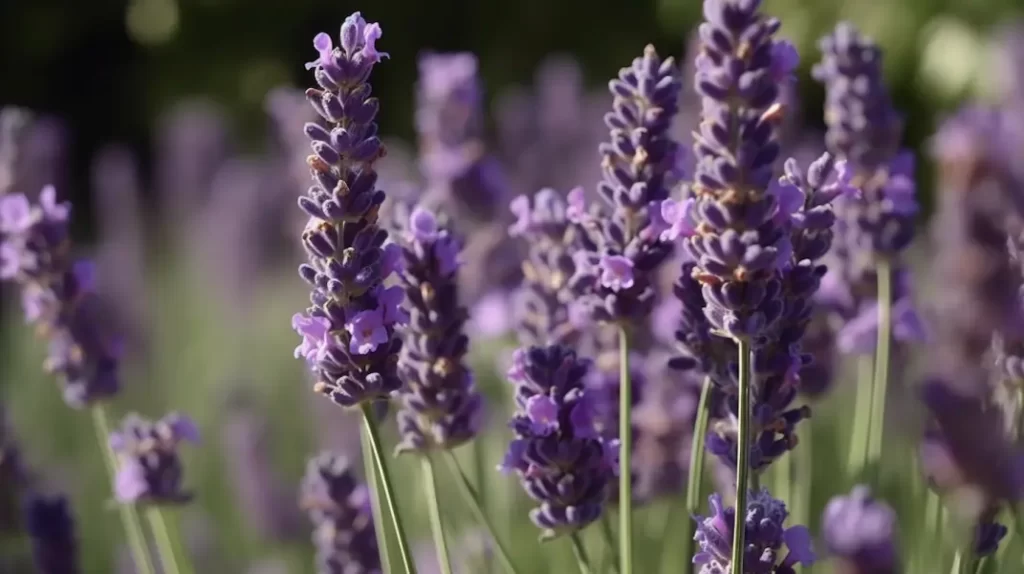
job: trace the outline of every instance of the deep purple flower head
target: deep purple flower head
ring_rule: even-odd
[[[458,257],[462,243],[431,211],[417,207],[411,215],[402,245],[405,261],[404,269],[400,275],[411,313],[409,324],[402,331],[404,342],[399,367],[401,377],[405,384],[401,395],[403,408],[398,415],[398,425],[403,438],[398,451],[454,448],[474,438],[479,430],[482,417],[482,399],[476,388],[472,371],[464,364],[469,342],[463,328],[468,317],[467,309],[460,305],[457,279]]]
[[[806,526],[793,526],[786,528],[784,523],[788,516],[788,510],[783,502],[773,498],[766,489],[750,493],[745,520],[745,538],[746,548],[743,574],[793,574],[795,565],[809,566],[815,562],[816,556],[811,546],[811,538]],[[693,562],[700,565],[699,574],[733,574],[730,563],[731,557],[732,534],[736,518],[735,508],[724,506],[721,496],[717,493],[710,496],[711,516],[697,518],[697,531],[694,537],[701,549],[693,558]]]
[[[75,534],[75,527],[68,501],[63,495],[51,497],[36,495],[29,498],[25,508],[25,518],[26,530],[31,538],[36,570],[39,574],[76,574],[81,571],[78,564],[78,544]]]
[[[118,467],[114,483],[115,498],[121,503],[181,504],[190,501],[193,495],[183,487],[184,469],[177,449],[183,443],[199,443],[199,429],[189,417],[172,412],[156,422],[152,422],[133,414],[123,420],[120,429],[110,434],[110,445],[118,457]]]
[[[309,461],[301,486],[300,506],[307,511],[314,526],[313,538],[316,549],[317,572],[330,573],[382,574],[371,508],[370,493],[366,485],[359,482],[353,474],[350,463],[345,457],[325,451]]]
[[[570,320],[568,302],[573,299],[568,283],[575,269],[573,254],[579,246],[581,230],[573,220],[573,200],[582,200],[582,187],[569,191],[569,201],[554,189],[544,188],[532,196],[519,196],[511,202],[510,209],[516,219],[509,229],[511,237],[523,239],[527,244],[526,259],[522,264],[523,281],[515,297],[515,318],[520,343],[524,345],[574,344],[579,334]]]
[[[94,271],[91,263],[73,260],[70,255],[69,219],[70,205],[57,201],[55,188],[48,186],[42,190],[38,204],[32,205],[23,194],[0,195],[0,278],[16,282],[21,286],[23,308],[27,320],[36,324],[49,340],[49,352],[45,365],[47,370],[58,375],[66,403],[73,407],[80,408],[116,394],[120,387],[118,368],[120,353],[120,342],[110,333],[100,300],[95,291]]]
[[[897,547],[896,532],[896,515],[892,508],[883,502],[874,500],[868,487],[858,486],[847,496],[834,497],[825,508],[822,520],[822,533],[829,554],[836,562],[837,573],[846,574],[895,574],[901,570]]]
[[[707,317],[716,333],[736,339],[752,339],[763,335],[781,315],[783,308],[776,271],[782,257],[790,248],[784,229],[775,220],[779,200],[769,191],[779,147],[774,133],[781,113],[778,83],[787,81],[795,65],[795,53],[773,38],[780,23],[761,14],[759,1],[704,0],[705,22],[700,26],[701,52],[697,55],[695,85],[702,99],[702,121],[694,147],[697,163],[693,191],[696,225],[694,234],[684,240],[683,247],[696,266],[694,274],[703,287]]]
[[[674,171],[679,145],[670,138],[669,129],[678,108],[680,85],[679,73],[672,58],[661,59],[652,46],[647,46],[642,57],[635,59],[630,67],[620,70],[619,77],[610,82],[609,87],[613,96],[612,111],[604,116],[611,140],[599,146],[603,178],[596,188],[605,205],[584,207],[582,192],[570,197],[568,217],[582,229],[580,251],[574,256],[575,270],[568,284],[579,304],[593,320],[645,327],[655,301],[654,272],[671,251],[661,237],[667,226],[662,216],[661,202],[668,198],[676,175]]]
[[[529,513],[532,520],[542,531],[542,539],[549,539],[581,529],[600,517],[617,464],[618,445],[599,438],[585,384],[589,363],[577,357],[574,351],[561,345],[516,350],[508,377],[515,386],[516,411],[510,424],[515,436],[500,468],[506,472],[515,471],[520,477],[527,492],[540,505]]]
[[[400,307],[402,292],[400,287],[385,288],[383,282],[400,267],[400,247],[385,244],[389,233],[378,226],[378,212],[385,193],[377,189],[374,162],[385,154],[377,133],[375,119],[379,105],[377,99],[370,96],[369,76],[373,68],[386,54],[378,51],[375,44],[381,33],[378,24],[367,24],[357,12],[342,25],[339,48],[334,46],[330,37],[322,33],[313,41],[321,57],[309,64],[320,87],[307,90],[306,97],[328,127],[313,122],[304,125],[313,153],[308,159],[314,184],[298,203],[310,219],[301,237],[310,261],[300,267],[300,276],[313,287],[310,309],[293,317],[293,326],[303,338],[296,354],[306,359],[317,376],[316,391],[347,407],[386,398],[401,387],[396,365],[401,343],[394,330],[407,319]]]

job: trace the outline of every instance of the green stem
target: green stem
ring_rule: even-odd
[[[162,512],[160,508],[156,506],[147,507],[145,514],[153,535],[159,558],[165,574],[191,574],[193,571],[185,556],[183,561],[184,569],[180,567],[177,561],[178,552],[172,539]]]
[[[871,426],[873,381],[872,382],[874,358],[871,354],[858,356],[856,360],[857,368],[857,378],[855,390],[855,399],[853,423],[847,468],[849,478],[854,479],[859,475],[866,465],[870,430]]]
[[[887,393],[891,338],[892,290],[892,276],[890,264],[883,260],[877,265],[878,297],[878,333],[874,370],[868,456],[868,464],[874,465],[875,487],[881,483],[881,460],[883,440],[885,412]]]
[[[629,359],[629,338],[626,326],[621,326],[619,332],[620,401],[619,410],[620,466],[619,471],[619,502],[620,524],[619,533],[620,555],[620,574],[632,574],[633,556],[632,474],[631,456],[632,452],[632,427],[631,422],[632,400]]]
[[[584,546],[577,532],[570,536],[572,542],[573,552],[579,568],[580,574],[592,574],[593,570],[592,569]]]
[[[432,533],[440,567],[443,574],[451,574],[452,570],[446,538],[443,527],[436,483],[435,471],[429,455],[425,453],[421,458],[424,477],[424,489],[427,499]]]
[[[926,559],[928,567],[933,570],[937,566],[936,559],[941,562],[941,550],[944,546],[944,532],[943,534],[944,521],[943,510],[941,500],[938,494],[929,489],[926,499],[925,508],[926,518],[930,539],[927,540],[930,548],[935,549],[935,551],[929,551],[927,547],[923,549],[922,556],[928,556],[931,558]]]
[[[612,556],[613,571],[620,574],[620,558],[618,554],[614,536],[612,530],[611,524],[607,512],[602,515],[601,522],[601,533],[608,551]]]
[[[155,568],[150,556],[146,540],[137,509],[133,504],[118,504],[119,512],[130,550],[135,565],[140,574],[155,574]],[[115,454],[110,445],[110,429],[104,408],[101,404],[97,404],[92,408],[93,424],[100,447],[103,452],[106,467],[111,484],[115,483],[117,470],[117,462]]]
[[[791,453],[791,463],[795,468],[793,474],[796,478],[793,482],[792,491],[794,506],[793,514],[794,524],[809,524],[813,486],[813,429],[807,429],[812,432],[804,432],[797,446]]]
[[[701,504],[701,489],[703,480],[705,456],[704,447],[709,417],[709,399],[711,392],[711,382],[710,377],[705,377],[703,381],[691,439],[691,446],[685,503],[687,516],[693,516],[697,514]],[[683,548],[683,564],[691,564],[694,546],[692,521],[688,520],[681,541]],[[663,566],[665,562],[667,550],[670,545],[664,543],[661,561]]]
[[[363,432],[361,438],[365,478],[370,487],[371,499],[371,506],[374,525],[383,571],[387,573],[392,572],[391,561],[391,555],[388,532],[385,527],[380,498],[381,484],[374,469],[372,450],[367,433]]]
[[[745,523],[742,517],[746,515],[748,481],[750,477],[749,452],[751,429],[752,424],[751,415],[752,376],[751,367],[752,352],[749,341],[737,340],[739,370],[738,393],[737,456],[735,505],[736,511],[736,518],[733,531],[731,565],[731,572],[744,573],[745,543]]]
[[[370,449],[374,462],[375,475],[379,478],[379,486],[381,490],[383,506],[387,508],[397,541],[405,573],[410,574],[416,573],[408,543],[402,525],[402,521],[395,502],[393,492],[393,485],[388,468],[384,459],[382,442],[371,405],[365,402],[361,407],[363,415],[363,427],[368,437]]]
[[[507,574],[518,574],[516,569],[505,546],[501,541],[489,518],[483,509],[476,491],[458,464],[453,453],[448,451],[446,459],[465,500],[478,523],[486,528],[493,540],[497,556]]]

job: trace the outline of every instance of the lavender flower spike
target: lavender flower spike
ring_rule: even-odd
[[[375,119],[379,105],[367,82],[374,65],[388,55],[375,49],[382,30],[376,23],[369,24],[356,12],[343,23],[338,48],[327,34],[319,33],[313,41],[320,57],[309,64],[320,87],[307,90],[306,97],[330,128],[307,122],[305,127],[314,154],[308,157],[314,184],[298,203],[310,218],[301,238],[310,260],[300,267],[300,276],[313,287],[310,309],[294,316],[292,323],[303,339],[295,354],[305,359],[319,379],[314,389],[342,406],[350,407],[378,399],[386,399],[402,385],[397,375],[397,356],[402,344],[394,329],[406,319],[400,308],[401,286],[386,288],[383,283],[401,265],[401,248],[395,245],[384,246],[389,234],[378,226],[378,211],[385,194],[376,188],[377,175],[373,163],[386,153],[378,137]]]
[[[670,137],[669,128],[678,107],[680,84],[679,72],[671,58],[661,59],[652,46],[647,46],[642,57],[635,59],[630,67],[620,70],[618,78],[611,81],[609,87],[613,97],[613,110],[604,117],[611,140],[601,144],[603,179],[596,189],[606,205],[585,208],[581,192],[571,198],[570,218],[586,232],[581,238],[581,249],[574,255],[575,271],[569,282],[570,289],[579,299],[578,304],[593,320],[633,327],[645,326],[654,305],[654,271],[670,254],[668,244],[660,238],[665,227],[660,211],[660,202],[668,198],[680,149]],[[611,215],[606,215],[603,208],[611,208]]]
[[[883,502],[873,500],[869,488],[858,485],[848,496],[834,497],[825,508],[822,520],[823,536],[829,553],[835,560],[837,571],[842,574],[895,574],[900,571],[900,562],[896,545],[896,515],[892,508]]]
[[[462,332],[468,311],[458,303],[457,275],[461,242],[431,212],[417,207],[411,215],[403,246],[405,268],[401,275],[411,312],[411,320],[402,333],[405,341],[399,365],[400,374],[406,385],[402,393],[403,408],[398,415],[398,425],[403,438],[398,451],[454,448],[475,437],[480,427],[482,400],[475,387],[473,373],[464,363],[468,347],[468,337]]]
[[[313,537],[316,548],[316,565],[318,574],[381,574],[382,570],[370,504],[371,499],[367,486],[356,481],[347,458],[326,451],[309,461],[301,489],[300,505],[307,510],[315,529]]]
[[[70,255],[69,205],[58,201],[54,187],[48,186],[42,190],[38,204],[32,205],[24,194],[7,194],[0,198],[0,280],[12,280],[22,285],[22,303],[26,320],[35,324],[49,339],[49,352],[45,364],[47,370],[57,374],[62,387],[65,401],[72,407],[81,408],[115,395],[121,386],[118,371],[120,344],[106,329],[100,302],[95,291],[94,271],[91,263],[73,260]]]
[[[600,517],[617,465],[617,443],[604,441],[598,436],[584,382],[590,364],[567,348],[555,345],[516,350],[508,377],[514,385],[517,408],[510,425],[516,435],[500,468],[504,471],[514,471],[519,475],[528,494],[541,505],[530,512],[531,520],[542,530],[542,541],[580,530]]]
[[[704,7],[706,22],[701,24],[702,52],[697,56],[695,84],[702,97],[702,123],[694,147],[697,163],[693,189],[695,202],[692,212],[696,225],[693,233],[682,245],[697,266],[693,273],[702,285],[708,319],[716,332],[737,340],[752,340],[767,333],[784,310],[777,270],[781,263],[788,259],[791,249],[788,236],[777,220],[778,202],[769,189],[779,148],[775,132],[781,113],[778,84],[789,80],[798,58],[790,44],[773,39],[781,23],[759,14],[760,1],[705,0]]]
[[[39,574],[77,574],[80,570],[78,563],[78,547],[73,520],[67,499],[62,496],[47,497],[34,495],[27,503],[25,512],[27,530],[32,540],[36,569]]]
[[[811,545],[810,534],[805,526],[783,527],[789,513],[784,503],[772,497],[766,489],[750,493],[745,518],[745,537],[746,545],[743,572],[733,572],[731,563],[732,543],[731,534],[734,528],[736,513],[734,508],[724,506],[721,496],[716,493],[709,497],[712,515],[705,517],[696,517],[698,524],[694,538],[699,544],[701,550],[693,557],[693,562],[700,565],[699,574],[794,574],[796,565],[809,566],[817,560]],[[784,545],[787,553],[781,553]]]
[[[120,429],[111,433],[110,444],[117,456],[118,466],[114,487],[115,496],[119,502],[130,504],[139,502],[153,504],[180,504],[188,502],[192,497],[191,493],[185,490],[183,485],[184,469],[177,448],[184,442],[197,443],[199,439],[198,429],[193,421],[187,417],[176,413],[172,413],[154,423],[136,415],[129,415],[123,421]]]

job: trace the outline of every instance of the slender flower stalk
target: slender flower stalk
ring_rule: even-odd
[[[631,417],[626,414],[632,412],[633,404],[629,360],[629,335],[626,327],[622,326],[619,332],[620,368],[619,385],[620,391],[619,414],[619,437],[620,443],[619,478],[620,550],[620,571],[626,574],[632,572],[633,558],[633,524],[632,505],[633,499],[632,476],[632,452],[633,442],[632,431],[633,427]]]
[[[446,457],[450,470],[456,478],[456,482],[476,519],[479,523],[484,525],[488,531],[494,534],[493,538],[499,561],[507,574],[517,574],[517,570],[511,558],[511,554],[502,542],[496,535],[496,531],[489,517],[484,511],[478,494],[458,464],[453,453],[447,452]]]
[[[593,574],[593,570],[590,563],[584,544],[577,533],[573,533],[570,537],[571,539],[573,551],[575,557],[579,568],[580,574]]]
[[[710,408],[709,402],[712,388],[712,382],[706,377],[701,386],[701,391],[693,431],[690,453],[690,459],[686,490],[686,515],[693,516],[698,511],[701,500],[701,488],[703,480],[705,456],[704,442],[708,427]],[[684,545],[683,556],[684,564],[691,564],[693,555],[693,537],[689,535],[693,530],[688,527],[684,535],[682,543]]]
[[[307,90],[306,97],[327,127],[315,122],[304,125],[313,153],[308,159],[314,184],[299,200],[299,206],[309,217],[302,239],[310,261],[300,267],[300,276],[313,287],[310,309],[293,317],[293,326],[303,338],[295,356],[304,358],[319,379],[313,389],[343,407],[360,407],[376,470],[382,483],[383,498],[393,522],[406,571],[412,572],[411,554],[394,501],[372,403],[388,399],[402,386],[396,366],[402,343],[395,330],[409,318],[401,306],[405,294],[400,286],[385,287],[384,281],[401,266],[401,248],[395,244],[384,246],[389,234],[378,225],[378,212],[386,194],[376,188],[377,175],[373,164],[386,153],[378,137],[375,120],[379,104],[367,82],[374,66],[388,55],[374,46],[381,36],[381,28],[355,13],[345,20],[340,32],[340,46],[335,47],[330,36],[321,32],[313,40],[320,57],[307,65],[320,87]]]
[[[749,456],[750,452],[752,414],[750,402],[751,396],[751,352],[749,343],[744,340],[737,341],[739,370],[738,379],[738,401],[736,479],[737,488],[735,502],[736,508],[747,508],[747,486],[750,474]],[[731,565],[734,572],[745,572],[744,565],[746,554],[745,529],[738,526],[733,529]]]
[[[877,264],[876,268],[879,304],[878,305],[878,323],[876,353],[874,364],[869,440],[867,451],[867,462],[876,464],[874,480],[876,486],[881,484],[881,465],[885,412],[885,405],[888,395],[888,379],[890,358],[892,319],[892,265],[885,259]]]

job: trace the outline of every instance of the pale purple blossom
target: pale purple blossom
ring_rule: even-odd
[[[383,306],[359,312],[344,326],[351,336],[349,346],[349,352],[354,354],[363,355],[373,352],[381,345],[386,344],[389,340],[389,334],[385,324]]]
[[[600,266],[601,270],[600,281],[602,285],[614,291],[618,291],[631,288],[634,284],[634,263],[630,258],[619,255],[602,255],[600,262]]]

